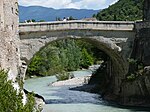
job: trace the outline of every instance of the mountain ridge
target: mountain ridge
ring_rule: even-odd
[[[101,10],[85,9],[72,9],[74,8],[66,9],[56,9],[40,6],[27,6],[29,7],[23,6],[19,6],[19,16],[20,20],[18,21],[22,22],[26,20],[35,19],[37,21],[43,20],[48,21],[55,21],[57,17],[58,18],[64,19],[62,18],[66,17],[70,17],[71,16],[76,19],[81,19],[86,17],[88,18],[93,16],[93,14],[95,14],[99,12]]]

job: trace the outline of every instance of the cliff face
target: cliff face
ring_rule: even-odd
[[[136,37],[134,43],[133,52],[132,50],[131,58],[132,58],[143,64],[143,72],[140,77],[136,78],[134,81],[126,82],[123,83],[121,89],[122,87],[121,99],[123,104],[142,106],[149,106],[150,108],[150,100],[149,102],[150,94],[150,17],[150,7],[149,0],[145,0],[144,15],[144,21],[136,23]],[[130,69],[134,70],[136,68],[132,68],[132,66],[130,66]],[[135,70],[135,72],[139,72],[137,71]]]
[[[19,48],[19,43],[18,26],[18,4],[17,0],[0,0],[0,68],[2,69],[9,70],[8,75],[9,73],[9,79],[12,79],[14,81],[17,76],[19,72],[20,61]]]
[[[146,66],[150,66],[150,46],[149,48],[150,44],[150,0],[144,0],[143,15],[143,21],[141,22],[137,22],[135,28],[136,26],[136,39],[135,39],[133,51],[131,57],[143,63],[145,67]]]
[[[143,72],[142,71],[141,76],[137,77],[135,80],[131,81],[125,81],[122,83],[121,90],[122,90],[120,96],[120,100],[121,104],[135,106],[146,106],[150,107],[150,100],[149,102],[150,94],[150,17],[150,7],[149,0],[145,0],[144,3],[144,13],[143,20],[144,21],[136,22],[135,30],[136,28],[136,37],[134,43],[133,52],[132,50],[131,58],[138,61],[138,62],[142,63],[143,69],[142,68]],[[139,72],[135,67],[131,66],[130,65],[130,70],[133,70],[131,71],[129,71],[129,73],[133,71],[135,73]]]
[[[149,101],[150,97],[150,75],[143,75],[145,76],[141,76],[136,79],[137,80],[125,82],[123,83],[121,89],[122,87],[121,91],[122,90],[120,97],[120,99],[119,103],[123,105],[134,106],[139,106],[150,107],[150,99]]]

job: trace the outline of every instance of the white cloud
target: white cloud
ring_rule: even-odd
[[[59,8],[64,8],[62,7],[70,3],[72,1],[70,0],[62,0],[60,3],[60,0],[19,0],[19,4],[21,5],[28,6],[35,5],[48,7]]]
[[[73,3],[73,2],[69,4],[67,4],[69,5],[65,7],[70,8],[74,7],[72,8],[77,8],[81,9],[79,8],[86,9],[99,9],[104,5],[106,1],[104,0],[84,0],[77,2]]]
[[[113,0],[113,2],[109,5],[111,5],[117,2],[119,0]]]
[[[70,8],[85,9],[101,9],[106,7],[112,3],[116,2],[116,0],[110,0],[108,3],[108,0],[19,0],[19,4],[25,6],[37,5],[39,6],[50,7],[58,9],[61,8]]]

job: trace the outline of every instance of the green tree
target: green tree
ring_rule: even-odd
[[[42,66],[44,59],[39,56],[40,55],[35,55],[28,67],[27,73],[29,74],[36,75],[41,75],[40,72],[41,71],[40,66]]]
[[[130,21],[141,20],[143,16],[143,0],[119,0],[118,2],[101,11],[95,15],[92,15],[98,19],[98,20],[107,21],[111,21],[115,20],[116,22],[116,20],[121,21],[128,21],[126,20]]]
[[[45,22],[45,20],[41,20],[38,22]]]
[[[52,43],[48,45],[37,53],[33,58],[28,68],[27,73],[30,77],[31,75],[44,76],[51,75],[63,73],[65,71],[73,71],[77,70],[82,67],[89,68],[87,67],[97,62],[102,59],[101,57],[102,53],[99,49],[86,42],[80,40],[68,39],[63,39],[65,40],[60,40]]]
[[[27,20],[27,22],[36,22],[36,20],[34,19],[30,19],[32,20]]]
[[[56,21],[61,21],[61,18],[60,17],[56,17]]]
[[[70,16],[69,19],[70,20],[76,20],[74,17]]]
[[[87,68],[91,65],[94,64],[94,60],[92,56],[89,54],[85,48],[83,48],[82,51],[82,66],[86,68]]]
[[[0,70],[0,112],[32,112],[34,108],[34,105],[35,103],[33,95],[29,94],[28,95],[28,101],[26,105],[23,105],[22,100],[23,98],[21,90],[18,93],[17,90],[14,89],[12,85],[12,81],[10,79],[8,82],[7,77],[7,72],[3,71],[5,70]]]

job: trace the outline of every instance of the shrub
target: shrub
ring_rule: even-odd
[[[58,81],[67,80],[70,78],[70,74],[67,72],[63,72],[61,73],[56,75],[56,77]]]
[[[5,70],[0,70],[0,112],[32,112],[34,108],[34,104],[35,104],[34,98],[32,94],[28,94],[27,97],[28,97],[28,101],[24,106],[22,102],[23,96],[21,90],[19,90],[19,92],[16,91],[12,85],[12,81],[10,79],[8,82],[7,77],[7,72],[3,71]]]
[[[127,76],[127,80],[130,81],[136,80],[134,79],[136,78],[135,74],[130,74],[132,75]]]
[[[137,60],[130,58],[128,58],[129,65],[130,64],[136,64],[137,62]]]

